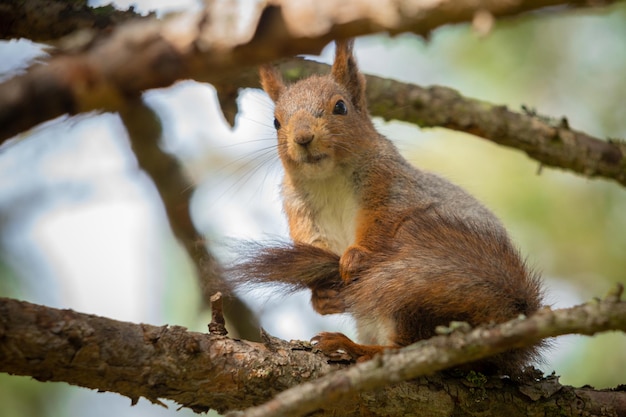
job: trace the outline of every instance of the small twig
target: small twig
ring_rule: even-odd
[[[607,294],[605,298],[606,301],[619,302],[621,299],[623,295],[624,291],[624,285],[621,283],[617,283]]]
[[[212,317],[211,323],[208,326],[210,334],[217,335],[226,336],[228,333],[225,327],[225,322],[223,314],[222,294],[221,292],[217,292],[210,297]]]

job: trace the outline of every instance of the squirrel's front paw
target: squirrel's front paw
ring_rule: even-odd
[[[369,251],[362,247],[356,245],[352,245],[346,250],[341,257],[339,263],[339,271],[344,283],[348,284],[357,278],[359,273],[363,270],[365,261],[369,255]]]
[[[354,342],[342,333],[330,332],[322,332],[311,339],[312,344],[332,360],[337,361],[342,361],[349,360],[358,362],[362,362],[370,359],[376,354],[382,351],[383,348],[379,346],[373,346],[361,345]]]
[[[353,361],[357,359],[352,354],[350,347],[351,344],[355,344],[348,337],[341,333],[327,332],[322,332],[311,339],[311,343],[326,356],[333,361]]]

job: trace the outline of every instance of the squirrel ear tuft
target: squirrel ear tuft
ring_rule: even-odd
[[[281,73],[274,67],[270,65],[262,65],[259,70],[260,78],[261,85],[263,89],[270,97],[274,102],[276,102],[284,90],[285,86]]]
[[[358,111],[362,111],[366,109],[365,86],[366,84],[364,76],[359,72],[356,61],[353,54],[354,39],[348,40],[340,40],[336,41],[336,47],[335,60],[331,72],[333,79],[339,84],[345,87],[351,96],[352,103]]]

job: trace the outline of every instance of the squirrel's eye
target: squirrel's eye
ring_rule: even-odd
[[[342,115],[346,115],[348,111],[347,107],[344,101],[342,100],[338,100],[335,105],[333,110],[333,114]]]
[[[280,129],[281,125],[277,118],[274,118],[274,126],[276,130]]]

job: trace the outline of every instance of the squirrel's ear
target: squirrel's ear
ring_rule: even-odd
[[[345,87],[351,95],[353,105],[360,111],[366,109],[365,86],[366,85],[365,78],[359,71],[353,53],[354,39],[346,40],[336,41],[336,47],[335,60],[331,72],[332,76],[337,83]]]
[[[281,73],[274,67],[270,65],[262,65],[259,70],[260,76],[261,85],[263,89],[270,97],[275,103],[284,90],[285,86]]]

